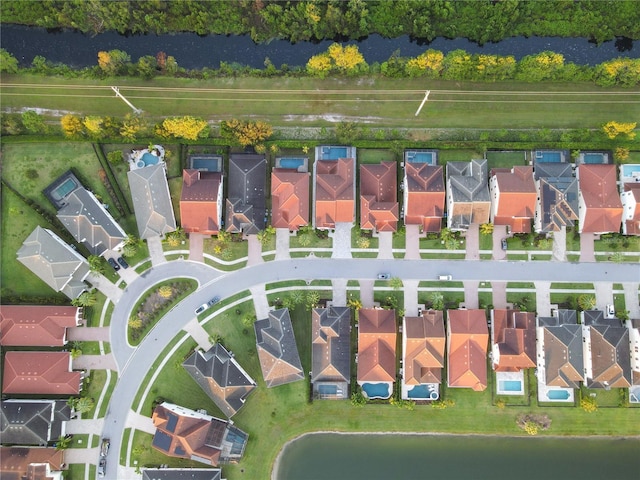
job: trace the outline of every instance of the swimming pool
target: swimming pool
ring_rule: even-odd
[[[318,392],[323,395],[335,395],[338,393],[338,389],[336,385],[322,384],[318,386]]]
[[[535,157],[536,161],[542,163],[561,163],[563,158],[562,152],[558,151],[535,151]]]
[[[435,152],[427,151],[409,151],[405,153],[405,156],[407,163],[426,163],[430,165],[435,165]]]
[[[601,153],[584,153],[583,156],[583,163],[588,164],[605,164],[606,162],[605,158],[605,154]]]
[[[283,157],[277,160],[277,168],[293,169],[297,169],[305,164],[305,158]]]
[[[550,400],[566,400],[570,397],[570,393],[566,390],[557,390],[553,389],[555,390],[548,390],[547,393],[547,398]]]
[[[425,384],[415,386],[407,392],[410,399],[436,400],[440,397],[437,389],[429,388],[429,386]]]
[[[51,192],[51,196],[56,200],[60,200],[64,198],[76,189],[78,188],[78,184],[71,178],[67,178],[61,185],[56,188]]]
[[[636,176],[640,176],[640,164],[627,164],[621,166],[622,172],[622,177],[633,177],[635,172]]]
[[[191,168],[211,172],[217,172],[221,171],[221,165],[222,157],[207,157],[203,156],[201,157],[195,156],[190,158],[191,164]]]
[[[330,147],[322,147],[321,154],[321,160],[337,160],[343,158],[347,158],[348,147],[338,147],[332,146]]]
[[[144,166],[156,165],[159,161],[159,157],[150,153],[151,152],[145,152],[142,156],[140,160],[144,162]]]
[[[519,380],[502,380],[498,382],[498,393],[523,393],[523,383]]]
[[[365,383],[361,386],[366,395],[369,399],[378,398],[385,399],[390,397],[389,384],[385,383]]]

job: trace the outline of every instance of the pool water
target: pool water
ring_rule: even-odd
[[[585,164],[604,164],[605,162],[604,158],[604,154],[600,153],[586,153],[584,154],[583,155],[583,160]]]
[[[536,151],[535,158],[537,162],[546,163],[562,163],[562,153],[558,151]]]
[[[569,398],[570,394],[568,391],[564,390],[548,390],[547,393],[547,397],[551,400],[566,400]]]
[[[60,200],[64,198],[73,191],[79,187],[74,180],[70,178],[68,178],[58,187],[50,194],[57,200]]]
[[[347,151],[348,151],[347,147],[322,147],[322,160],[337,160],[343,158],[347,158]]]
[[[337,386],[335,385],[319,385],[318,387],[318,391],[320,394],[327,395],[336,395],[337,393]]]
[[[499,382],[499,391],[506,392],[522,392],[522,382],[517,380],[505,380]]]
[[[156,165],[159,161],[159,157],[152,154],[148,152],[146,152],[142,155],[141,160],[144,162],[145,166],[154,165]]]
[[[217,172],[221,171],[220,164],[220,158],[191,157],[191,168],[211,172]]]
[[[385,383],[364,383],[362,386],[363,391],[365,392],[368,398],[388,398],[390,395],[389,389],[389,385]]]
[[[407,152],[407,163],[426,163],[432,165],[434,164],[434,156],[433,152]]]
[[[632,173],[640,174],[640,164],[636,164],[638,165],[622,165],[622,176],[625,177],[632,177]]]
[[[408,391],[408,397],[412,399],[419,399],[436,400],[439,398],[439,394],[437,390],[430,390],[426,384],[422,384],[420,385],[415,385],[412,389]]]
[[[280,158],[279,161],[279,167],[281,168],[292,169],[297,169],[302,166],[304,165],[305,160],[302,158]]]

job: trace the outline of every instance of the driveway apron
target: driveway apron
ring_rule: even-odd
[[[419,225],[405,225],[405,259],[420,259],[419,243],[420,239]]]
[[[580,262],[595,262],[594,243],[595,239],[594,234],[590,233],[580,233]]]
[[[107,278],[100,274],[90,272],[87,279],[90,283],[102,293],[108,297],[114,304],[121,298],[122,294],[122,290],[114,284],[110,282]]]
[[[377,258],[382,259],[393,259],[392,243],[393,237],[393,232],[379,232],[378,235],[379,243],[378,254]]]
[[[335,224],[335,230],[329,234],[333,239],[333,245],[332,258],[352,258],[351,251],[351,231],[354,223],[340,222]]]
[[[262,255],[262,243],[258,240],[257,235],[248,235],[248,257],[247,266],[258,264],[264,262]]]
[[[289,250],[290,246],[290,233],[288,229],[284,228],[276,228],[276,254],[275,259],[277,260],[290,259],[290,254]]]
[[[189,260],[200,262],[204,264],[203,243],[204,239],[204,235],[196,233],[189,233]]]
[[[186,324],[184,328],[185,331],[190,334],[191,337],[195,339],[199,347],[206,351],[211,348],[212,344],[209,340],[209,335],[205,329],[198,322],[197,318],[194,318]]]
[[[471,224],[466,232],[465,239],[466,237],[466,241],[465,260],[479,260],[479,224]]]
[[[118,371],[116,362],[111,353],[103,355],[82,355],[72,360],[73,368],[75,370],[103,370],[107,369],[115,371]]]

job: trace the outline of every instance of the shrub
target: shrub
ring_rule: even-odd
[[[530,435],[537,435],[539,431],[543,431],[549,429],[551,425],[551,420],[547,415],[541,414],[521,414],[517,416],[516,422],[517,426],[526,432]]]

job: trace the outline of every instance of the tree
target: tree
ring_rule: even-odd
[[[361,131],[356,123],[352,122],[341,122],[337,124],[335,129],[336,137],[340,143],[345,144],[350,144],[359,139],[361,135]]]
[[[110,76],[118,75],[126,72],[127,66],[132,58],[125,52],[120,50],[115,49],[107,52],[103,51],[98,52],[98,64],[101,70]]]
[[[416,57],[409,59],[405,67],[408,74],[413,77],[422,76],[426,76],[429,78],[435,78],[439,77],[443,67],[443,62],[444,56],[442,52],[430,49]]]
[[[131,140],[135,140],[137,136],[145,131],[147,127],[145,120],[140,115],[129,113],[125,116],[120,129],[119,134],[126,139]]]
[[[598,409],[597,402],[595,398],[586,396],[582,396],[580,400],[580,406],[585,412],[590,413],[596,412]]]
[[[141,318],[136,316],[137,317],[131,317],[128,322],[128,327],[135,330],[142,328],[143,324],[143,322]]]
[[[429,298],[431,302],[433,310],[443,310],[444,308],[444,298],[442,293],[438,291],[434,291],[429,294]]]
[[[29,133],[37,134],[42,133],[46,130],[46,126],[44,122],[44,117],[36,112],[31,110],[29,110],[21,114],[21,120],[24,127]]]
[[[269,139],[273,134],[273,127],[268,123],[261,121],[241,121],[237,119],[230,120],[221,122],[220,129],[220,133],[222,137],[236,142],[244,147],[252,145],[257,145]]]
[[[94,408],[95,403],[93,398],[87,397],[82,397],[75,400],[74,404],[73,409],[77,412],[81,414],[86,413],[90,411]]]
[[[138,251],[141,246],[142,242],[140,239],[131,234],[128,234],[125,240],[123,248],[123,256],[127,257],[131,257],[135,255]]]
[[[96,255],[90,255],[87,260],[88,260],[89,268],[91,272],[100,274],[104,274],[106,269],[105,264],[103,257]]]
[[[0,73],[9,73],[9,74],[18,72],[18,62],[16,58],[10,53],[6,50],[0,47]]]
[[[484,235],[490,235],[493,233],[494,229],[494,224],[490,223],[484,223],[480,225],[480,233]]]
[[[588,294],[581,294],[578,298],[578,305],[581,311],[594,310],[596,303],[596,299],[594,295]]]
[[[248,313],[243,317],[242,321],[243,325],[247,327],[251,327],[255,322],[256,321],[256,317],[255,313]]]
[[[603,125],[603,130],[606,136],[610,139],[615,139],[620,135],[624,135],[630,140],[634,139],[636,135],[634,131],[637,125],[636,121],[632,123],[627,123],[611,121]]]
[[[356,241],[358,248],[365,249],[366,249],[370,247],[370,239],[367,237],[359,236]]]
[[[97,303],[97,297],[94,289],[90,291],[86,291],[82,293],[76,298],[71,301],[72,305],[78,307],[91,307]]]
[[[394,291],[398,291],[402,288],[403,284],[401,278],[397,277],[393,277],[389,280],[389,284],[393,289]]]
[[[628,159],[629,157],[630,152],[629,148],[623,147],[617,147],[614,152],[614,158],[616,162],[622,162]]]
[[[70,448],[72,438],[69,436],[60,436],[56,441],[55,445],[55,449],[58,451],[63,450]]]
[[[84,131],[83,123],[77,116],[70,114],[66,114],[61,119],[61,127],[65,136],[70,137],[77,137],[81,135]]]
[[[348,307],[353,309],[357,311],[358,310],[362,309],[363,307],[362,301],[358,298],[354,297],[351,294],[347,303]]]
[[[159,296],[165,299],[169,299],[173,294],[174,292],[173,288],[169,285],[164,285],[160,287],[159,286],[158,292]]]
[[[206,138],[209,133],[209,125],[205,120],[190,116],[185,116],[181,117],[171,117],[164,120],[161,124],[156,127],[156,133],[164,137],[183,138],[189,140],[196,140],[199,138]]]
[[[306,304],[307,310],[310,310],[316,307],[320,299],[320,294],[316,291],[307,291],[306,296]]]
[[[81,356],[83,352],[82,351],[81,349],[76,348],[72,348],[70,352],[70,357],[73,359],[75,359]]]
[[[301,290],[294,290],[290,293],[289,297],[294,307],[303,303],[304,301],[304,292]]]

